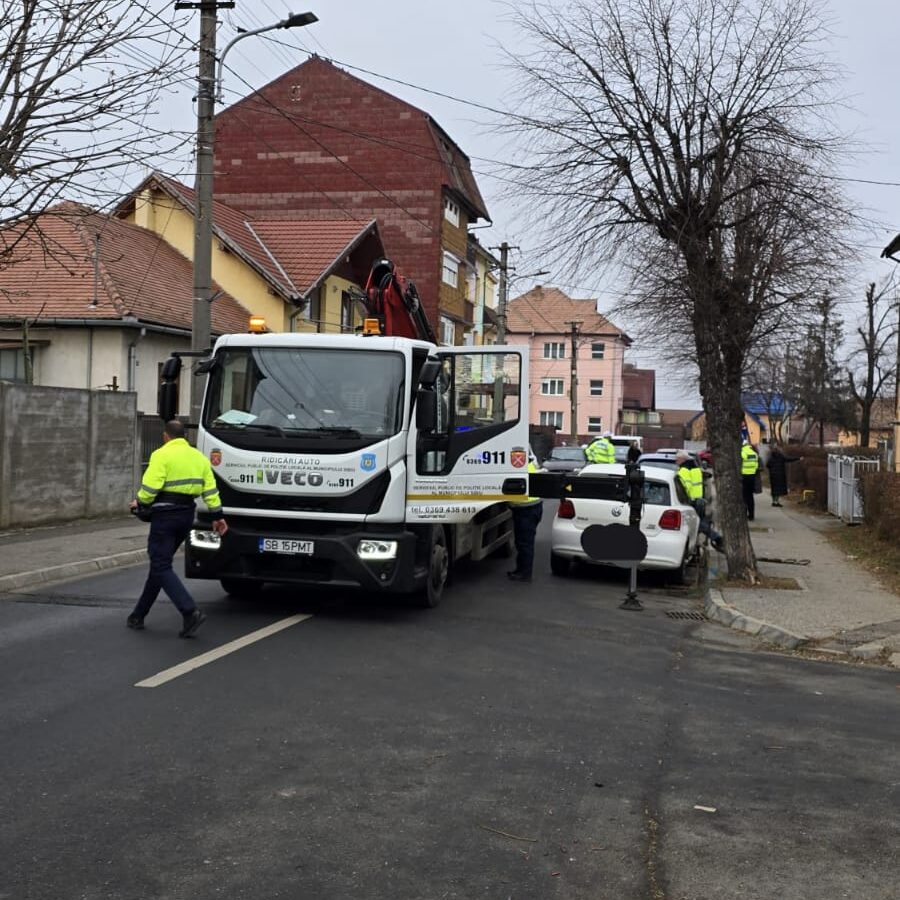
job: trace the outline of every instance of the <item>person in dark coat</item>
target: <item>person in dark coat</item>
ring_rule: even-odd
[[[769,474],[772,502],[772,506],[779,507],[783,505],[778,501],[781,496],[785,496],[788,492],[786,467],[787,463],[798,461],[803,458],[787,456],[777,445],[772,445],[767,465]]]

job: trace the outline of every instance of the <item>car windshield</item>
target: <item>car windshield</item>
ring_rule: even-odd
[[[401,354],[359,350],[275,347],[234,347],[218,354],[206,401],[204,423],[211,430],[229,438],[239,433],[255,438],[264,435],[268,445],[280,439],[326,442],[330,440],[366,442],[396,434],[402,426],[404,386],[404,361]]]
[[[584,451],[576,447],[557,447],[552,450],[549,459],[555,460],[576,461],[585,461],[585,456]]]

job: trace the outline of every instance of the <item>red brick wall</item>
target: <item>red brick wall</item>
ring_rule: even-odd
[[[437,327],[441,264],[442,166],[424,115],[396,98],[315,57],[265,87],[219,114],[216,119],[215,196],[220,200],[247,211],[277,217],[303,217],[377,219],[386,250],[402,272],[415,281],[433,325]]]

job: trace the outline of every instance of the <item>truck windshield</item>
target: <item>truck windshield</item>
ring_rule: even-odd
[[[203,421],[207,429],[240,446],[272,446],[273,442],[303,445],[334,443],[341,448],[370,443],[397,433],[402,427],[404,388],[404,360],[402,354],[376,351],[333,349],[235,347],[219,352],[211,377]]]

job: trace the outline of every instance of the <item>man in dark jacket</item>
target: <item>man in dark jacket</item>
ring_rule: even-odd
[[[786,456],[778,445],[772,445],[770,452],[769,459],[767,463],[769,474],[772,503],[773,507],[782,507],[778,499],[788,493],[786,469],[786,464],[803,458]]]

